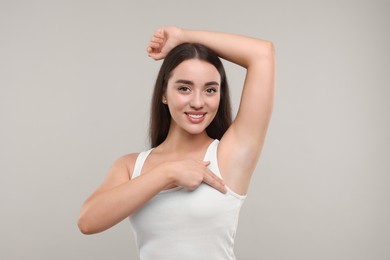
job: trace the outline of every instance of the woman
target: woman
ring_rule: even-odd
[[[156,84],[152,102],[151,133],[152,149],[141,153],[125,155],[115,162],[103,183],[83,204],[78,224],[82,233],[89,234],[100,232],[109,228],[129,216],[136,237],[141,259],[235,259],[233,249],[239,211],[247,192],[251,177],[262,149],[273,105],[274,83],[274,51],[272,43],[258,39],[237,35],[205,31],[187,30],[174,27],[166,27],[156,30],[149,44],[148,55],[155,60],[164,59]],[[232,123],[230,117],[230,104],[225,73],[219,57],[246,68],[246,76],[238,113]]]

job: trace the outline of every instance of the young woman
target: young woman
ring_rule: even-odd
[[[136,236],[141,260],[158,259],[235,259],[233,249],[239,211],[247,192],[251,177],[262,149],[273,105],[275,64],[273,43],[266,41],[239,35],[205,31],[187,30],[174,27],[159,28],[154,34],[147,50],[149,56],[155,60],[164,59],[156,82],[152,103],[151,127],[150,132],[152,149],[144,152],[125,155],[115,162],[102,184],[83,204],[78,223],[81,232],[87,234],[98,233],[129,217]],[[229,94],[225,73],[219,57],[246,68],[246,76],[239,108],[235,119],[231,123]]]

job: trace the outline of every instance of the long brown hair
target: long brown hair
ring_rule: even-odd
[[[231,124],[232,120],[231,115],[231,105],[228,85],[225,71],[222,63],[218,56],[210,49],[203,45],[194,43],[185,43],[177,46],[168,53],[163,62],[159,71],[155,84],[151,104],[151,112],[149,133],[150,137],[151,147],[155,147],[162,143],[167,138],[171,120],[171,116],[167,105],[162,103],[162,97],[166,90],[171,73],[179,64],[188,59],[198,59],[212,64],[219,72],[221,79],[221,86],[220,101],[217,113],[214,119],[206,129],[208,136],[214,139],[221,139],[223,135]]]

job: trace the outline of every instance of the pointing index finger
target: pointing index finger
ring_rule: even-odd
[[[209,171],[204,175],[203,182],[205,183],[216,189],[222,193],[226,193],[227,191],[224,181],[220,178],[214,174],[210,171]]]

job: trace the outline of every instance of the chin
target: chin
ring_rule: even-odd
[[[188,130],[190,129],[185,130],[188,131],[186,132],[192,135],[198,135],[204,133],[206,129],[198,130],[192,129]]]
[[[205,132],[208,125],[204,126],[201,126],[197,125],[198,126],[193,126],[186,128],[185,127],[185,131],[192,135],[196,135],[201,134]]]

